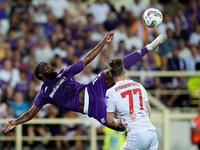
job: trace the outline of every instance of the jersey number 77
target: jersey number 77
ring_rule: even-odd
[[[121,93],[122,98],[126,98],[127,94],[129,97],[129,110],[130,114],[134,113],[133,97],[133,93],[134,95],[138,93],[139,93],[139,98],[140,106],[140,110],[141,110],[145,109],[143,108],[142,93],[140,88],[136,88],[136,89],[129,90]]]

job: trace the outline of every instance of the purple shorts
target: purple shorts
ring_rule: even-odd
[[[87,85],[87,88],[89,96],[89,100],[88,115],[90,117],[92,117],[96,119],[102,124],[106,126],[108,125],[107,120],[107,113],[106,108],[107,110],[106,99],[106,92],[108,88],[109,88],[105,82],[105,79],[103,75],[103,72],[101,72],[96,78]]]

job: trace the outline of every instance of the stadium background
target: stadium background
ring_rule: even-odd
[[[113,30],[115,31],[115,37],[112,43],[105,47],[101,54],[81,73],[75,78],[82,83],[86,83],[94,78],[96,74],[107,67],[107,60],[115,56],[121,57],[144,46],[155,38],[159,34],[164,33],[168,36],[165,44],[161,45],[159,52],[155,53],[149,53],[134,65],[128,72],[127,78],[131,78],[143,84],[148,91],[152,105],[152,121],[158,129],[159,145],[159,150],[194,150],[197,148],[191,143],[190,136],[190,119],[197,114],[197,107],[199,103],[199,73],[193,74],[199,69],[197,64],[200,62],[200,21],[200,1],[187,0],[164,0],[160,1],[152,0],[138,0],[139,4],[135,4],[137,0],[98,0],[95,4],[93,0],[0,0],[0,96],[0,115],[1,121],[0,126],[2,127],[7,119],[19,117],[23,113],[31,106],[35,96],[40,90],[41,82],[36,79],[33,74],[34,68],[37,63],[41,61],[48,61],[58,70],[69,65],[74,63],[80,59],[102,39],[106,32]],[[90,136],[89,139],[96,138],[96,136],[91,136],[90,123],[78,124],[69,121],[69,123],[53,124],[46,124],[42,121],[36,124],[31,124],[23,125],[22,133],[17,133],[17,129],[5,134],[0,131],[0,149],[4,150],[11,149],[16,149],[17,141],[22,140],[15,135],[20,134],[27,137],[22,143],[23,149],[53,149],[76,149],[80,150],[90,149],[91,142],[84,140],[71,141],[67,139],[63,140],[52,141],[53,137],[60,136],[70,137],[85,136]],[[125,138],[125,134],[117,133],[108,130],[97,123],[96,126],[96,131],[99,138],[97,145],[97,149],[120,149],[121,144]],[[87,119],[87,117],[52,105],[46,105],[35,118],[39,119],[46,118],[67,120],[66,118]],[[164,18],[163,22],[157,29],[149,29],[142,25],[141,19],[141,15],[143,11],[151,7],[155,7],[162,11]],[[158,74],[161,70],[165,74]],[[149,73],[142,72],[147,70]]]

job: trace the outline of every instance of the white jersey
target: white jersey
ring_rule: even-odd
[[[132,128],[134,133],[149,129],[155,129],[155,128],[151,123],[149,119],[149,114],[146,106],[146,102],[149,101],[147,96],[146,91],[142,85],[138,83],[131,80],[124,80],[116,83],[113,87],[108,90],[107,91],[106,95],[107,107],[107,112],[118,112],[123,123],[125,125],[128,132],[129,132]]]

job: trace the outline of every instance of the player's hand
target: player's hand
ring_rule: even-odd
[[[3,132],[5,133],[13,129],[16,125],[14,120],[10,120],[12,121],[7,121],[9,122],[5,125],[4,126],[2,129]]]
[[[117,119],[117,125],[114,127],[124,128],[125,128],[125,127],[122,122],[121,119]]]
[[[112,40],[114,36],[114,31],[110,31],[112,32],[108,32],[105,36],[104,39],[105,39],[107,43],[112,41]]]

